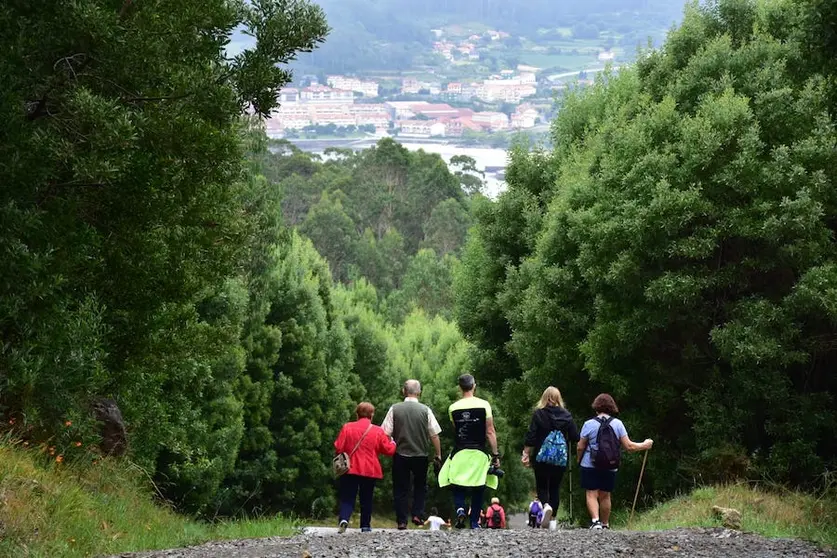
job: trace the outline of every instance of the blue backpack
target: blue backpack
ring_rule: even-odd
[[[568,453],[566,440],[563,434],[560,430],[553,430],[547,436],[536,457],[536,461],[547,464],[562,467],[566,467],[568,462]]]

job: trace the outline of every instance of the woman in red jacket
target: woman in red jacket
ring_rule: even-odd
[[[340,501],[339,518],[339,533],[344,533],[354,509],[355,500],[359,491],[360,505],[360,525],[363,532],[371,531],[371,520],[375,480],[383,478],[382,470],[378,456],[381,454],[391,456],[395,453],[396,445],[379,426],[373,425],[374,406],[367,402],[361,402],[356,409],[357,420],[344,425],[334,444],[336,453],[346,452],[350,454],[350,467],[348,472],[339,478],[339,497]]]

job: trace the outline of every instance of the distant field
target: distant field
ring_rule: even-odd
[[[565,38],[570,39],[572,36],[572,27],[558,27],[556,28],[540,28],[536,31],[538,36],[542,36],[556,32],[560,34]]]
[[[594,55],[553,55],[542,53],[536,53],[524,52],[520,54],[520,59],[522,63],[535,66],[543,69],[548,68],[560,67],[569,70],[579,70],[584,69],[597,62],[597,57]]]
[[[467,37],[473,34],[481,34],[492,29],[492,28],[482,23],[475,22],[465,23],[466,24],[449,25],[442,28],[444,33],[443,37],[450,38],[463,37]]]

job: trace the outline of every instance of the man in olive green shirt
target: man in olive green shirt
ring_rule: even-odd
[[[393,498],[398,529],[406,530],[409,492],[412,478],[413,493],[412,520],[415,525],[423,525],[425,517],[424,510],[427,490],[428,446],[432,444],[435,451],[433,460],[441,466],[441,449],[439,439],[441,428],[431,409],[418,401],[421,391],[421,385],[417,380],[411,379],[405,382],[402,393],[405,397],[404,401],[391,406],[381,426],[388,435],[392,436],[396,444],[396,453],[393,459]]]

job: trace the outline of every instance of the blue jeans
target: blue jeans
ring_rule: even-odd
[[[360,503],[360,528],[371,528],[371,521],[373,501],[373,495],[376,479],[374,478],[349,474],[345,474],[339,478],[339,497],[340,501],[339,510],[339,520],[344,520],[348,522],[353,512],[356,497],[359,495]]]
[[[465,487],[453,485],[454,506],[457,510],[460,508],[467,510],[465,503],[467,493],[470,492],[471,500],[470,527],[473,529],[479,528],[480,514],[482,509],[485,486],[471,487]]]

